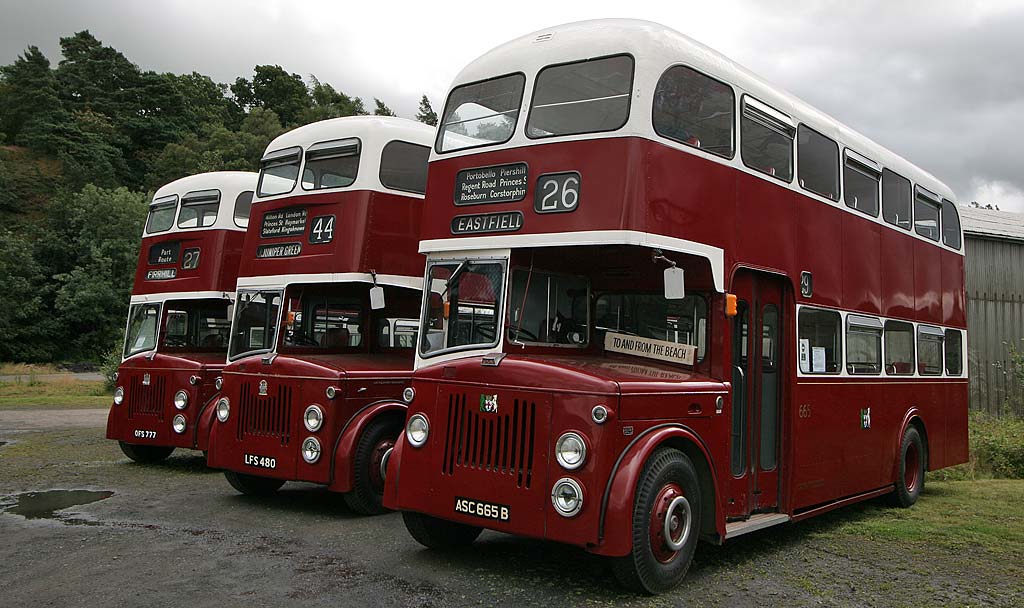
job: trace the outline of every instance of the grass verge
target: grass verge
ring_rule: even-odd
[[[44,380],[32,378],[28,380],[0,382],[0,409],[56,409],[108,407],[111,402],[111,394],[104,386],[103,382],[95,381],[85,381],[71,378],[49,379]]]

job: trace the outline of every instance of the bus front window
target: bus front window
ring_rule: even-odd
[[[343,293],[349,287],[344,285],[330,286],[297,287],[290,290],[285,313],[283,346],[291,348],[298,348],[325,353],[338,353],[355,351],[364,343],[362,330],[365,304],[361,296]]]
[[[230,303],[226,300],[169,301],[166,316],[165,328],[161,338],[161,346],[171,350],[193,352],[226,352],[230,333]]]
[[[432,264],[428,271],[426,309],[423,314],[420,346],[422,355],[431,356],[450,349],[486,348],[497,344],[497,318],[504,281],[504,263],[496,261],[448,261]]]
[[[513,271],[509,305],[511,310],[508,329],[508,339],[515,343],[533,343],[549,345],[563,345],[584,346],[588,340],[588,321],[589,285],[586,277],[561,275],[522,269]]]
[[[153,350],[156,346],[156,342],[160,308],[160,304],[153,303],[149,304],[136,304],[131,307],[129,315],[129,321],[124,350],[124,357],[128,357],[136,353]]]
[[[234,359],[246,354],[272,350],[276,341],[276,330],[281,297],[281,291],[240,291],[236,305],[229,351],[229,358]]]
[[[707,302],[702,296],[691,294],[680,300],[667,300],[660,294],[616,294],[610,293],[599,296],[595,305],[595,328],[598,333],[595,338],[599,343],[604,344],[604,335],[608,332],[621,333],[659,340],[691,345],[697,348],[696,361],[703,360],[706,348],[707,318]]]

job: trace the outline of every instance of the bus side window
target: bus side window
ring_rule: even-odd
[[[946,329],[945,334],[944,345],[946,374],[950,376],[960,376],[962,373],[962,333],[958,330]]]
[[[654,96],[653,123],[656,133],[666,138],[727,158],[732,158],[734,151],[734,134],[735,94],[730,86],[685,66],[673,66],[663,74],[657,85]]]
[[[424,194],[426,188],[429,147],[417,145],[402,141],[395,140],[386,144],[382,152],[379,173],[379,177],[383,186],[396,190]]]
[[[746,166],[788,183],[793,179],[793,143],[795,128],[789,117],[750,97],[744,95],[740,128],[741,144],[741,158]]]
[[[917,346],[918,352],[918,370],[920,375],[935,376],[942,375],[943,369],[943,341],[944,335],[941,329],[925,326],[919,326]]]
[[[804,189],[834,201],[839,201],[839,149],[836,142],[801,123],[798,129],[797,163],[799,185]]]
[[[841,318],[839,312],[810,308],[801,308],[798,317],[798,346],[800,371],[809,374],[839,374],[842,362],[841,335]]]
[[[910,181],[888,169],[884,169],[881,176],[882,190],[882,215],[884,220],[890,224],[909,231],[911,227],[912,190]]]
[[[941,218],[942,242],[947,246],[959,250],[961,246],[961,237],[960,233],[961,229],[958,213],[956,209],[956,205],[948,200],[942,199]]]
[[[914,329],[911,323],[890,320],[885,322],[884,333],[885,373],[889,375],[913,375],[915,358]]]

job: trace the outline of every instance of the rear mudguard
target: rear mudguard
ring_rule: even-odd
[[[354,451],[363,432],[369,423],[380,416],[393,415],[401,418],[404,422],[407,404],[390,400],[368,404],[356,413],[346,424],[339,436],[335,445],[331,476],[332,481],[328,489],[334,492],[347,492],[351,490],[354,476],[353,463],[355,456]]]
[[[665,424],[653,427],[635,438],[627,447],[617,462],[603,496],[598,534],[600,541],[598,545],[589,549],[592,553],[609,556],[626,556],[632,551],[632,525],[634,501],[637,485],[645,464],[656,449],[666,444],[684,448],[692,454],[701,455],[706,463],[693,462],[698,474],[709,477],[701,482],[704,488],[705,512],[701,527],[703,535],[708,535],[710,527],[719,540],[725,536],[725,520],[714,462],[706,446],[689,428],[676,424]],[[708,506],[713,506],[713,513],[707,514]],[[712,493],[708,502],[707,491]]]

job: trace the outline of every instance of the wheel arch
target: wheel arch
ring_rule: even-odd
[[[353,467],[354,451],[360,436],[370,423],[383,417],[392,417],[404,424],[407,408],[407,404],[389,399],[375,402],[368,404],[355,413],[345,424],[335,442],[330,475],[331,482],[328,489],[337,492],[346,492],[352,489],[354,474]]]
[[[677,424],[669,423],[650,428],[634,439],[620,455],[612,470],[602,500],[598,528],[599,545],[591,549],[593,553],[604,555],[619,556],[628,554],[632,546],[632,517],[637,483],[647,461],[656,450],[662,447],[671,447],[684,453],[693,463],[699,478],[704,506],[701,519],[701,536],[717,544],[724,535],[724,517],[713,459],[705,443],[690,428]]]
[[[895,440],[895,449],[893,455],[893,481],[897,479],[897,470],[899,466],[900,451],[902,447],[902,441],[907,429],[912,426],[916,428],[921,436],[924,449],[925,470],[929,470],[930,453],[927,426],[922,413],[917,407],[912,407],[906,412],[898,434]]]

